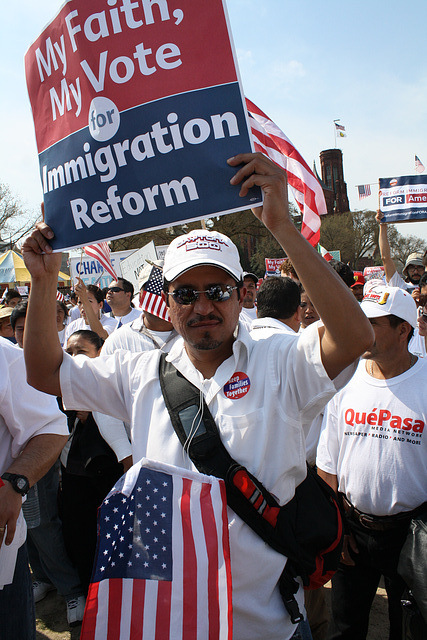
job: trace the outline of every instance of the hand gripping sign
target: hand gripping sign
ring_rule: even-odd
[[[226,159],[236,154],[253,150],[225,9],[221,0],[69,0],[26,53],[25,62],[28,89],[34,118],[45,207],[45,220],[55,231],[54,250],[66,249],[247,208],[261,203],[260,189],[254,187],[245,199],[238,196],[239,189],[228,184],[236,169],[227,166]]]

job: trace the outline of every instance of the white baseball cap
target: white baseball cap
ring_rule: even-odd
[[[417,308],[414,300],[408,292],[398,287],[389,287],[383,284],[376,284],[365,290],[365,294],[361,304],[361,308],[368,318],[375,318],[390,315],[394,315],[403,320],[407,321],[413,328],[417,328]]]
[[[166,252],[163,270],[164,279],[170,282],[189,270],[197,266],[208,265],[219,267],[228,273],[237,281],[242,280],[243,273],[237,248],[227,236],[216,231],[210,231],[202,229],[198,229],[178,237],[172,241]]]

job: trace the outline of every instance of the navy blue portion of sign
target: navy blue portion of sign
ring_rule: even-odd
[[[92,583],[111,578],[133,578],[172,581],[172,509],[173,481],[171,476],[162,472],[147,469],[142,467],[132,492],[129,497],[120,492],[120,485],[123,485],[124,477],[122,477],[101,505],[98,514],[98,535],[97,558]]]
[[[380,189],[385,189],[402,186],[411,185],[418,185],[427,183],[427,175],[420,175],[403,176],[392,178],[379,178],[379,185]]]
[[[402,210],[395,210],[389,213],[385,213],[382,219],[383,221],[388,223],[403,222],[421,221],[427,219],[427,208],[417,208],[415,211],[406,209]]]
[[[87,127],[66,138],[40,154],[40,168],[44,191],[45,221],[53,228],[55,235],[52,245],[54,249],[72,248],[136,233],[153,228],[163,227],[224,212],[255,206],[261,202],[261,190],[255,187],[244,199],[239,197],[239,187],[228,184],[237,169],[227,166],[226,159],[251,150],[238,82],[166,98],[121,113],[120,127],[115,135],[106,142],[94,141]]]

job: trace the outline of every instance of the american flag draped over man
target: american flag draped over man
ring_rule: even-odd
[[[209,640],[232,640],[231,610],[231,579],[225,489],[221,480],[156,462],[142,459],[119,480],[100,507],[98,517],[98,543],[96,563],[88,595],[81,636],[81,640]]]

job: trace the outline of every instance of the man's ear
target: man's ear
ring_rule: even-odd
[[[399,331],[399,335],[406,341],[407,341],[407,337],[413,327],[412,328],[411,324],[406,321],[402,321],[398,326]]]

